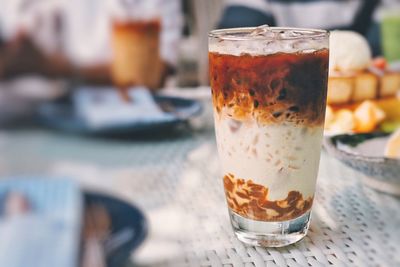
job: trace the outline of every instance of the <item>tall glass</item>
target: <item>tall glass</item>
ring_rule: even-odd
[[[222,167],[224,188],[232,226],[237,237],[245,243],[269,247],[279,247],[294,243],[303,238],[307,233],[319,164],[323,131],[326,102],[329,49],[329,33],[322,30],[279,28],[262,26],[257,28],[247,28],[216,30],[209,33],[209,62],[217,144]]]
[[[160,53],[161,33],[161,17],[155,5],[157,1],[139,0],[121,0],[114,1],[112,6],[114,19],[112,27],[112,36],[113,58],[111,66],[111,71],[113,82],[119,89],[123,97],[129,101],[128,89],[132,86],[145,86],[152,89],[160,87],[164,70]]]
[[[113,25],[113,34],[112,36],[114,52],[114,58],[112,66],[112,74],[114,83],[121,88],[127,88],[134,85],[143,85],[151,88],[155,88],[159,85],[161,77],[161,59],[159,49],[161,25],[159,20],[154,19],[146,21],[116,21]]]

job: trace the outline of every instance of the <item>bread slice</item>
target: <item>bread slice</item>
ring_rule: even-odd
[[[400,73],[386,73],[381,77],[379,95],[381,97],[385,97],[392,96],[396,95],[397,91],[400,90]]]
[[[328,91],[327,100],[328,104],[344,104],[350,102],[353,93],[354,83],[354,78],[352,77],[341,77],[337,76],[339,77],[329,77],[328,84]]]
[[[364,73],[360,73],[355,76],[354,89],[352,97],[352,100],[355,102],[359,101],[375,99],[377,97],[378,89],[378,77],[375,75],[369,72],[362,72]]]

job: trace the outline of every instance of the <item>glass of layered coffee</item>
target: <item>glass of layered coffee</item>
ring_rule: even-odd
[[[223,183],[231,221],[236,236],[245,243],[269,247],[279,247],[293,243],[303,238],[307,233],[318,171],[325,114],[329,52],[328,47],[329,33],[322,30],[287,28],[279,28],[263,26],[256,28],[225,29],[212,31],[209,36],[209,62],[217,144],[221,163]]]
[[[133,0],[120,0],[113,2],[112,9],[113,18],[112,29],[112,38],[113,58],[111,66],[111,73],[113,82],[119,90],[124,99],[130,100],[128,90],[133,86],[144,86],[151,89],[160,88],[164,71],[164,66],[161,57],[160,50],[162,25],[161,20],[161,16],[157,10],[155,4],[158,1]]]

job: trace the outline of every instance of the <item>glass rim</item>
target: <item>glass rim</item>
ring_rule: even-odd
[[[297,36],[292,36],[284,37],[280,36],[277,38],[276,36],[274,37],[262,35],[244,35],[240,36],[235,34],[248,34],[260,27],[246,27],[234,28],[218,29],[210,31],[208,35],[209,38],[217,38],[222,40],[237,41],[262,40],[276,40],[280,41],[285,40],[313,39],[321,39],[329,37],[330,33],[328,30],[307,28],[285,27],[270,27],[268,28],[275,32],[294,31],[301,34]]]

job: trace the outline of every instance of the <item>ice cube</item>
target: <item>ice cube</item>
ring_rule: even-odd
[[[295,30],[284,30],[279,32],[279,37],[283,39],[288,39],[295,38],[301,36],[301,33]]]
[[[228,122],[228,124],[229,128],[232,133],[236,133],[241,127],[242,126],[242,122],[238,121],[239,120],[230,119]]]
[[[252,36],[256,36],[271,37],[271,38],[275,37],[275,34],[268,25],[262,25],[258,27],[257,27],[252,31],[251,31],[249,35]]]

